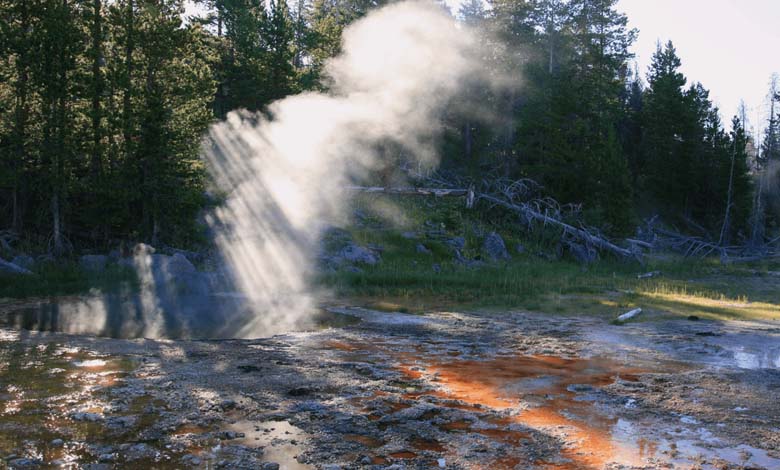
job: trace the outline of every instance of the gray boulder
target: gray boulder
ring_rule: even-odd
[[[464,237],[453,237],[455,238],[448,239],[445,243],[452,248],[456,250],[461,250],[465,248],[466,241]]]
[[[152,279],[148,279],[161,286],[166,285],[178,294],[206,294],[210,292],[211,278],[210,274],[202,273],[198,272],[194,265],[182,254],[177,253],[172,256],[158,254],[154,254],[149,257]]]
[[[375,265],[380,262],[381,259],[379,255],[370,249],[358,245],[354,243],[350,243],[340,250],[338,256],[349,262],[370,265]]]
[[[16,265],[25,269],[30,270],[35,266],[35,260],[31,256],[24,254],[19,254],[12,259],[11,262]]]
[[[93,273],[100,273],[104,271],[108,261],[108,257],[104,255],[84,255],[79,259],[79,263],[82,269],[88,272]]]
[[[0,258],[0,274],[21,275],[29,275],[33,273],[29,270],[10,262],[8,262]]]
[[[502,237],[495,232],[492,232],[486,236],[482,246],[482,250],[488,259],[492,261],[510,260],[511,256],[508,252],[506,246]]]
[[[195,273],[197,271],[193,264],[184,256],[178,253],[172,256],[161,254],[153,254],[147,258],[153,273],[156,278],[160,278],[169,279],[178,277],[182,275]]]
[[[427,248],[424,244],[419,244],[419,242],[416,246],[416,252],[420,254],[430,254],[431,252],[431,250]]]
[[[193,273],[197,271],[195,267],[187,258],[187,257],[180,253],[176,253],[169,259],[167,268],[169,273],[174,275],[185,274],[189,274]]]

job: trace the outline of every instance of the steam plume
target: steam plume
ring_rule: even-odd
[[[331,221],[343,219],[347,197],[342,189],[367,172],[383,164],[381,155],[376,150],[378,142],[391,142],[424,165],[436,164],[433,142],[439,130],[439,115],[465,83],[480,73],[472,35],[433,3],[403,2],[380,9],[344,30],[343,53],[325,66],[330,93],[303,93],[271,104],[268,118],[244,112],[231,113],[226,121],[212,127],[205,155],[216,184],[227,196],[226,202],[212,214],[210,222],[234,283],[259,313],[237,335],[249,337],[289,328],[316,306],[316,296],[310,283],[321,233]]]

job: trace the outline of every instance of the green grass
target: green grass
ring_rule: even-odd
[[[84,293],[92,289],[99,289],[105,291],[111,290],[123,285],[136,286],[137,280],[133,270],[122,266],[108,266],[100,275],[91,275],[82,270],[77,263],[68,261],[50,263],[36,267],[32,275],[0,275],[0,298],[20,298],[69,295]]]
[[[780,319],[780,304],[753,294],[751,278],[733,274],[728,275],[731,281],[726,289],[708,280],[713,275],[708,263],[699,263],[672,261],[644,266],[623,264],[615,261],[601,261],[584,270],[580,265],[565,261],[549,261],[526,257],[503,264],[470,269],[449,262],[443,263],[440,274],[433,271],[432,262],[419,261],[416,266],[401,257],[385,254],[385,261],[377,266],[364,268],[363,273],[339,272],[323,276],[321,282],[335,291],[339,297],[351,297],[366,305],[388,310],[416,312],[444,308],[495,309],[521,309],[552,314],[584,314],[614,317],[637,306],[661,316],[673,315],[720,319],[729,318]],[[637,273],[658,269],[665,274],[656,278],[638,280]]]
[[[780,319],[780,298],[772,284],[757,282],[756,272],[763,272],[774,267],[767,265],[743,266],[722,265],[718,259],[692,260],[668,255],[662,260],[648,260],[645,265],[612,259],[603,259],[587,267],[566,259],[552,261],[536,256],[539,251],[551,252],[550,241],[555,235],[540,233],[530,238],[519,231],[517,226],[499,218],[499,223],[461,207],[459,200],[367,196],[359,199],[356,205],[367,214],[362,225],[349,230],[352,238],[359,243],[383,246],[382,263],[364,268],[359,273],[344,271],[323,275],[319,281],[336,294],[379,309],[414,312],[451,308],[488,309],[521,309],[552,314],[588,314],[612,318],[633,308],[641,307],[654,315],[642,315],[639,319],[694,315],[704,318],[735,318]],[[502,235],[513,258],[510,262],[468,268],[453,262],[452,250],[438,237],[425,237],[425,231],[438,230],[449,236],[462,236],[466,239],[465,257],[478,256],[483,235],[494,230]],[[637,274],[661,270],[662,276],[637,280]],[[415,231],[422,236],[417,239],[407,239],[400,235],[404,231]],[[433,252],[421,255],[414,249],[419,242]],[[519,242],[526,248],[523,254],[514,253],[513,248]]]

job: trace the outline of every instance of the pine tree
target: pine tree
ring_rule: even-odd
[[[210,120],[208,104],[212,90],[210,72],[198,50],[201,40],[198,29],[181,27],[182,0],[156,0],[144,4],[138,36],[138,51],[142,58],[141,66],[144,94],[142,106],[135,173],[141,193],[138,202],[143,232],[154,243],[182,222],[194,217],[191,200],[199,198],[201,185],[197,167],[199,163],[197,137],[203,133]]]
[[[731,242],[735,234],[742,233],[744,239],[748,237],[748,223],[751,213],[753,189],[749,172],[747,151],[748,137],[743,123],[738,116],[732,117],[730,137],[731,151],[729,166],[729,175],[727,187],[725,212],[719,238],[720,244],[726,245]]]
[[[761,161],[764,166],[773,161],[780,162],[780,76],[774,74],[770,80],[770,87],[768,95],[769,107],[769,111],[764,138],[761,147]]]
[[[293,92],[296,86],[296,74],[293,62],[295,57],[295,29],[286,0],[270,0],[270,10],[264,33],[265,42],[268,52],[265,70],[267,74],[268,85],[265,98],[266,103],[282,98]]]
[[[266,90],[268,82],[265,78],[267,73],[265,66],[267,59],[262,35],[268,21],[264,0],[224,0],[222,5],[224,9],[223,13],[226,44],[222,55],[221,74],[218,78],[220,85],[225,96],[223,113],[217,114],[222,118],[227,111],[243,108],[253,111],[260,110],[267,103]]]
[[[30,188],[30,182],[25,171],[27,166],[32,160],[34,150],[32,139],[34,122],[38,120],[32,105],[35,99],[30,77],[32,72],[35,51],[33,47],[32,26],[37,21],[40,5],[31,5],[31,2],[18,2],[11,0],[3,0],[0,4],[0,30],[2,38],[0,44],[3,51],[2,74],[3,78],[0,82],[3,98],[0,102],[2,121],[0,134],[0,187],[9,193],[10,208],[8,210],[10,228],[17,232],[22,231],[26,205],[27,193]]]
[[[538,179],[562,202],[584,202],[589,221],[607,226],[615,233],[627,231],[633,219],[632,196],[627,162],[619,141],[619,126],[622,115],[627,62],[630,57],[628,48],[636,33],[627,28],[626,18],[614,9],[615,1],[580,0],[569,2],[540,2],[541,9],[532,18],[533,29],[541,35],[540,49],[545,51],[526,70],[531,96],[521,112],[518,140],[521,168],[531,176]],[[555,17],[566,20],[562,25],[554,22],[544,8],[555,8]],[[557,44],[557,54],[549,55],[551,42]]]
[[[641,162],[637,170],[639,176],[640,188],[654,199],[657,204],[678,209],[684,206],[687,181],[691,174],[681,149],[687,131],[684,119],[688,112],[688,106],[683,90],[687,80],[679,71],[681,62],[671,41],[662,48],[660,43],[653,57],[647,77],[648,87],[645,97],[642,115],[643,138],[641,144]]]

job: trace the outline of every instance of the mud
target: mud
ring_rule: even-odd
[[[780,326],[774,323],[658,321],[615,326],[597,318],[540,316],[515,311],[497,314],[441,312],[418,316],[337,307],[334,312],[359,318],[362,322],[253,340],[171,340],[115,339],[0,328],[0,464],[12,468],[259,468],[308,469],[409,468],[494,469],[612,469],[623,468],[780,469],[780,374],[776,356]]]

